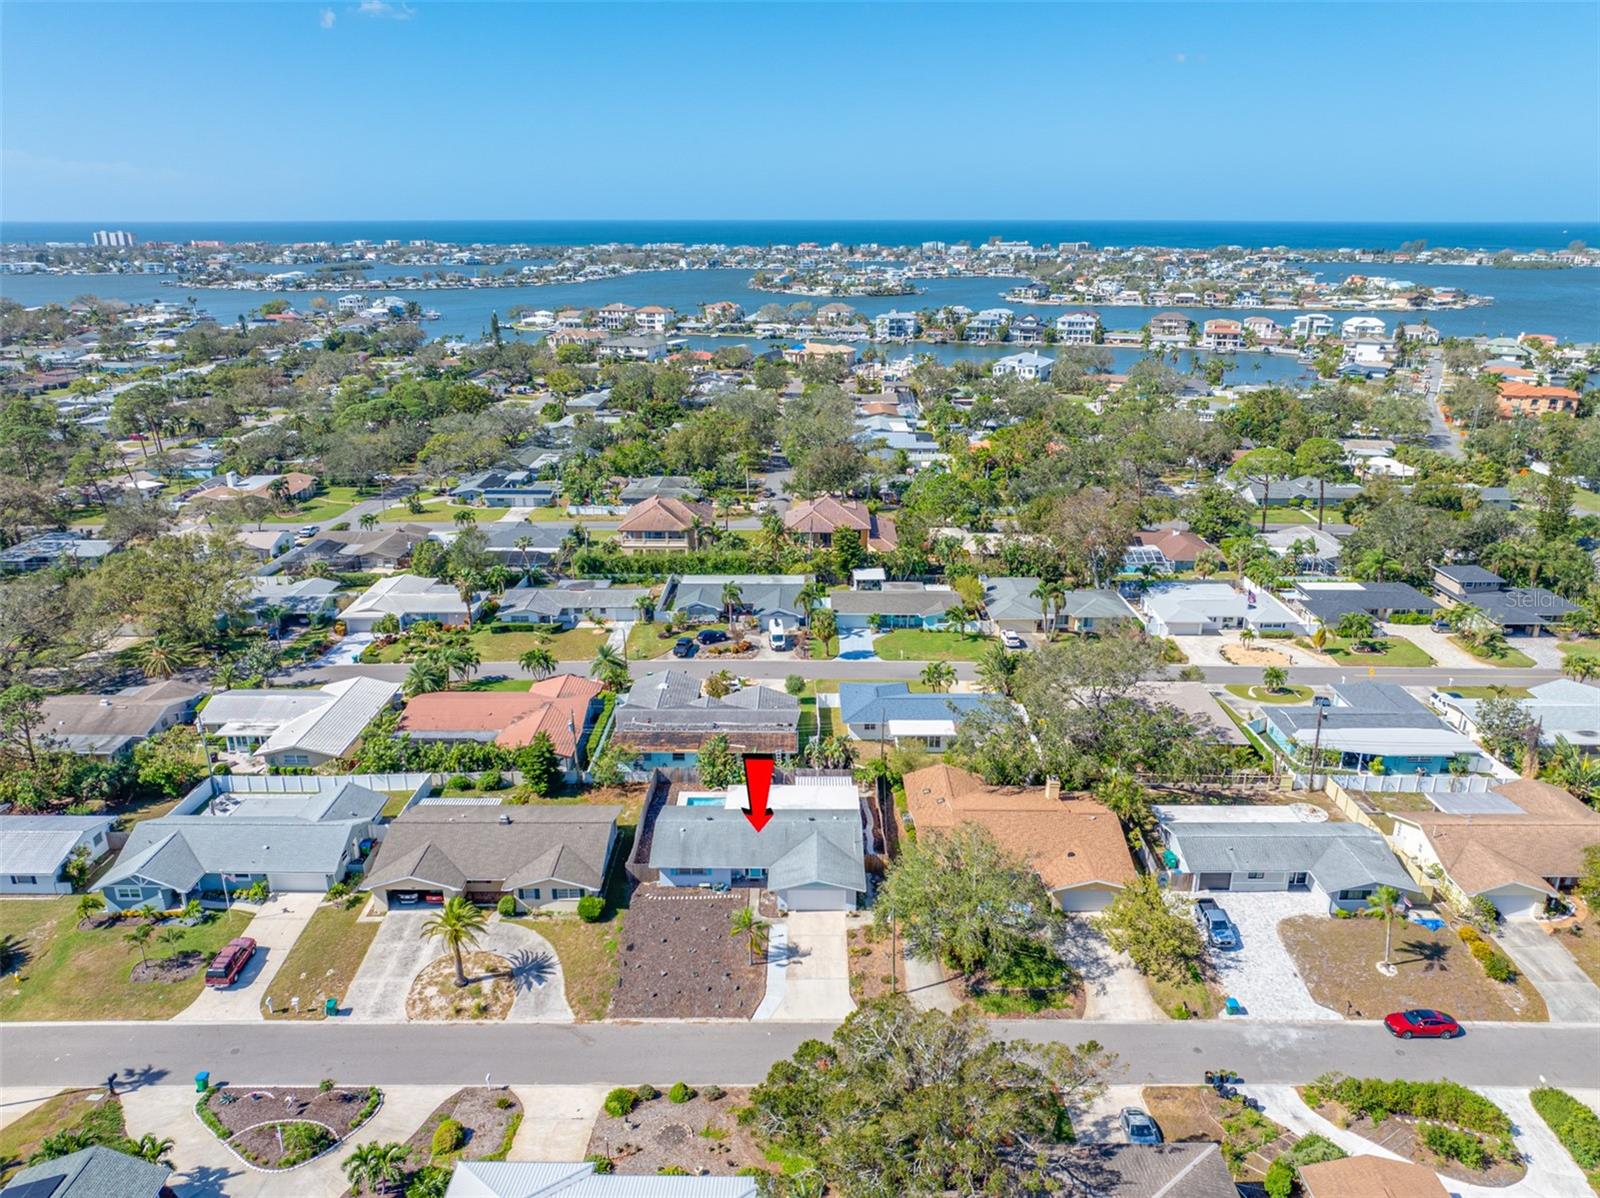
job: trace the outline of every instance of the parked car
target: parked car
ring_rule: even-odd
[[[686,658],[691,657],[695,654],[697,647],[695,640],[689,637],[681,637],[676,640],[672,650],[672,656],[679,658]]]
[[[695,639],[700,645],[708,645],[726,642],[729,638],[727,633],[717,629],[703,629],[697,633]]]
[[[1205,933],[1208,944],[1220,950],[1230,950],[1239,948],[1241,943],[1237,928],[1216,901],[1208,898],[1200,898],[1196,904],[1197,917]]]
[[[1453,1017],[1445,1013],[1431,1009],[1412,1009],[1387,1015],[1384,1019],[1384,1025],[1391,1034],[1401,1039],[1424,1038],[1450,1039],[1460,1035],[1463,1029]]]
[[[204,984],[210,987],[225,988],[231,986],[238,978],[256,951],[257,943],[255,939],[245,936],[230,940],[217,954],[206,970]]]
[[[1160,1128],[1148,1113],[1136,1107],[1127,1107],[1122,1109],[1120,1116],[1120,1122],[1128,1143],[1136,1145],[1159,1145],[1164,1141]]]
[[[1026,642],[1019,634],[1011,630],[1003,630],[1000,635],[1001,643],[1007,649],[1018,650],[1026,648]]]
[[[319,527],[313,523],[300,528],[296,534],[298,539],[309,540],[315,537],[318,533]]]

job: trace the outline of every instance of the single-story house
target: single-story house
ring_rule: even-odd
[[[13,572],[32,572],[62,563],[73,565],[95,565],[116,549],[115,543],[109,540],[89,538],[73,531],[54,531],[39,534],[12,546],[0,550],[0,573]]]
[[[1180,582],[1152,585],[1140,598],[1149,630],[1156,636],[1202,635],[1247,628],[1259,633],[1275,631],[1302,633],[1307,631],[1304,622],[1273,595],[1246,582],[1242,591],[1227,583]]]
[[[356,747],[366,726],[397,698],[401,687],[395,682],[370,677],[354,677],[316,687],[227,690],[214,695],[197,717],[204,734],[222,738],[230,752],[250,753],[270,766],[314,766],[342,758]]]
[[[1239,1193],[1230,1176],[1219,1145],[1214,1142],[1170,1142],[1154,1145],[1101,1142],[1079,1143],[1053,1151],[1052,1156],[1059,1163],[1054,1173],[1062,1188],[1057,1191],[1061,1198],[1237,1198]]]
[[[1175,707],[1203,725],[1209,725],[1206,731],[1207,739],[1224,744],[1242,746],[1249,744],[1248,739],[1233,720],[1229,718],[1208,683],[1196,681],[1160,680],[1147,680],[1135,685],[1134,694],[1147,702]]]
[[[829,495],[822,495],[811,499],[794,501],[784,515],[784,526],[797,537],[814,546],[831,546],[834,535],[841,531],[852,531],[858,534],[864,547],[871,552],[888,552],[898,545],[898,535],[893,518],[870,511],[865,503],[855,500],[845,500]]]
[[[1274,477],[1266,487],[1258,480],[1241,481],[1233,486],[1236,493],[1251,505],[1259,507],[1264,503],[1271,507],[1297,504],[1315,506],[1321,501],[1331,508],[1359,495],[1362,489],[1361,483],[1320,482],[1311,476],[1299,476],[1291,478]]]
[[[263,562],[277,557],[291,549],[294,544],[294,535],[290,530],[281,528],[264,528],[260,529],[241,529],[235,535],[235,539],[250,555]]]
[[[1339,754],[1337,769],[1368,771],[1381,761],[1381,771],[1388,774],[1447,774],[1452,760],[1465,755],[1474,766],[1483,764],[1478,746],[1470,738],[1451,727],[1399,685],[1361,682],[1334,685],[1332,706],[1293,706],[1262,704],[1260,717],[1249,725],[1275,747],[1298,761],[1309,761],[1312,748],[1318,745],[1324,754]]]
[[[1273,553],[1290,561],[1294,571],[1329,574],[1337,571],[1342,551],[1341,541],[1329,532],[1308,526],[1272,529],[1261,538]]]
[[[555,505],[559,492],[559,483],[539,481],[532,471],[493,469],[479,472],[464,479],[450,491],[451,497],[461,502],[489,507],[546,507]]]
[[[1054,626],[1076,633],[1099,633],[1137,622],[1139,617],[1117,590],[1084,588],[1065,591],[1055,606]]]
[[[1181,573],[1192,571],[1201,556],[1208,553],[1216,554],[1214,548],[1201,537],[1187,530],[1162,528],[1138,531],[1134,535],[1133,544],[1125,554],[1124,568],[1133,571],[1146,564],[1152,565],[1164,573]]]
[[[1451,1198],[1434,1169],[1409,1161],[1362,1154],[1299,1166],[1300,1188],[1306,1198]]]
[[[520,909],[572,910],[580,898],[602,893],[616,837],[616,821],[623,808],[603,805],[502,806],[422,800],[387,825],[382,845],[368,865],[362,889],[375,893],[384,909],[415,903],[438,903],[458,895],[483,905],[495,905],[504,894],[514,895]]]
[[[260,881],[273,891],[322,892],[342,879],[372,843],[387,796],[343,776],[223,776],[206,779],[168,815],[136,824],[112,866],[95,883],[111,910],[129,910],[151,905],[164,910],[182,906],[192,898],[229,896]]]
[[[774,893],[782,905],[792,910],[854,910],[866,891],[864,820],[858,803],[847,809],[817,809],[789,808],[773,811],[767,825],[758,833],[741,810],[727,806],[673,804],[658,810],[650,835],[649,866],[658,871],[660,883],[667,886],[702,886],[756,883]]]
[[[965,770],[942,764],[907,773],[904,784],[909,813],[919,838],[971,822],[986,828],[1002,848],[1024,859],[1038,874],[1059,906],[1066,911],[1100,911],[1137,875],[1119,819],[1103,805],[1089,798],[1062,798],[1058,782],[1052,779],[1043,788],[993,787]]]
[[[681,500],[699,500],[704,490],[689,476],[654,476],[629,479],[620,491],[618,497],[623,506],[632,507],[656,496]]]
[[[203,483],[198,499],[228,499],[246,496],[267,497],[280,494],[287,500],[296,502],[310,498],[316,493],[317,481],[314,476],[298,471],[281,474],[267,473],[246,476],[230,471],[224,475],[215,477]]]
[[[464,1160],[457,1162],[445,1198],[755,1198],[760,1191],[755,1178],[724,1176],[650,1176],[595,1173],[595,1161],[569,1162],[517,1162]]]
[[[1046,613],[1042,602],[1035,593],[1040,584],[1038,578],[1008,577],[989,577],[984,580],[984,607],[988,622],[995,631],[1004,630],[1018,632],[1043,632],[1046,626]]]
[[[876,626],[882,630],[901,628],[939,629],[944,627],[947,613],[962,602],[960,595],[951,588],[913,583],[885,583],[882,589],[862,591],[835,591],[826,596],[825,603],[835,612],[836,626],[841,632],[871,628],[877,616]]]
[[[1,1192],[6,1198],[173,1198],[174,1191],[166,1184],[172,1172],[170,1165],[149,1161],[103,1145],[94,1145],[56,1158],[25,1166],[13,1174]]]
[[[306,577],[297,579],[281,575],[251,577],[242,608],[258,623],[265,622],[264,615],[270,608],[278,608],[287,616],[309,617],[321,611],[331,615],[337,611],[338,582],[330,578]]]
[[[399,568],[407,564],[416,545],[430,538],[434,529],[420,523],[370,529],[324,530],[289,555],[288,564],[297,565],[313,561],[327,561],[337,570],[355,572]]]
[[[1332,908],[1360,909],[1378,886],[1388,885],[1405,895],[1420,897],[1420,889],[1395,857],[1380,834],[1360,824],[1345,822],[1307,822],[1275,818],[1271,807],[1156,806],[1169,871],[1178,885],[1197,891],[1304,891],[1324,894]]]
[[[79,850],[87,850],[89,862],[97,861],[109,851],[113,819],[100,816],[39,815],[0,815],[0,894],[67,894],[72,892],[73,885],[64,875],[65,867]]]
[[[779,689],[750,685],[717,699],[701,694],[701,680],[677,669],[637,677],[630,691],[616,704],[610,741],[642,772],[655,768],[692,768],[697,764],[699,751],[713,736],[724,735],[735,753],[749,752],[791,754],[798,751],[799,700]]]
[[[914,741],[934,750],[942,750],[955,738],[962,718],[968,713],[985,708],[998,701],[991,696],[975,694],[911,693],[906,682],[864,683],[843,682],[839,689],[839,719],[852,738],[870,741]]]
[[[677,580],[671,594],[672,610],[679,618],[700,622],[719,621],[727,614],[722,591],[731,582],[739,588],[739,600],[734,606],[737,614],[751,617],[763,626],[771,619],[780,619],[791,628],[805,623],[806,612],[798,597],[810,578],[806,575],[684,575]]]
[[[514,749],[529,745],[541,732],[549,737],[569,780],[582,768],[581,751],[593,720],[601,707],[602,685],[592,680],[564,672],[534,682],[529,691],[442,691],[415,695],[407,702],[395,730],[421,742],[477,741]]]
[[[1600,687],[1568,679],[1558,679],[1530,687],[1528,697],[1518,701],[1539,728],[1541,745],[1553,747],[1560,738],[1590,754],[1600,750]],[[1448,724],[1475,738],[1480,736],[1477,717],[1485,700],[1466,698],[1448,690],[1435,690],[1430,699]]]
[[[409,574],[395,574],[376,580],[344,610],[342,617],[349,632],[370,632],[379,621],[390,615],[396,616],[402,629],[427,620],[447,625],[467,623],[468,607],[455,588],[432,578]],[[472,609],[474,616],[488,597],[484,592],[472,597]]]
[[[51,747],[65,749],[84,756],[109,759],[126,755],[136,743],[177,724],[190,722],[205,688],[175,678],[131,687],[109,694],[59,694],[44,698],[34,735]]]
[[[1388,621],[1397,613],[1432,613],[1437,607],[1434,601],[1415,588],[1403,582],[1359,582],[1351,581],[1305,582],[1297,582],[1287,601],[1290,607],[1312,621],[1333,628],[1344,615],[1354,612],[1366,614],[1376,620]]]
[[[1585,846],[1600,844],[1600,814],[1558,786],[1532,779],[1514,779],[1479,794],[1428,794],[1434,810],[1423,812],[1394,812],[1390,839],[1396,850],[1423,872],[1441,871],[1447,884],[1467,899],[1481,895],[1493,903],[1503,918],[1530,918],[1543,910],[1547,899],[1571,892],[1582,872]]]
[[[642,618],[635,601],[651,594],[650,588],[613,586],[610,580],[563,579],[550,586],[519,585],[504,592],[497,615],[499,621],[541,624],[558,624],[571,628],[584,620],[596,615],[610,622],[627,622]]]
[[[486,550],[511,570],[525,570],[548,561],[561,553],[563,543],[572,531],[570,526],[551,521],[528,521],[517,519],[502,519],[478,527],[487,535]]]

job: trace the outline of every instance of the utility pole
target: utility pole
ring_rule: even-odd
[[[1314,739],[1311,785],[1313,791],[1318,790],[1317,779],[1317,770],[1321,764],[1320,751],[1320,745],[1323,723],[1325,716],[1326,708],[1319,705],[1316,709],[1316,723]]]

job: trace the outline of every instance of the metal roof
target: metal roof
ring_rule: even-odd
[[[53,815],[0,815],[0,874],[55,875],[84,835],[91,835],[97,829],[109,829],[113,821],[108,817]]]

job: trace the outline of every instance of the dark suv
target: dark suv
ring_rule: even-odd
[[[695,640],[688,637],[681,637],[676,640],[672,650],[672,656],[679,658],[686,658],[691,657],[695,654],[697,647]]]

